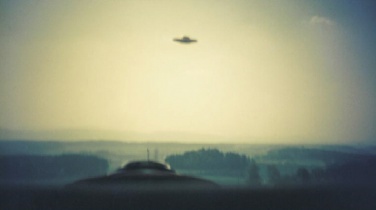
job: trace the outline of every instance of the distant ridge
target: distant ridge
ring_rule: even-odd
[[[200,134],[185,132],[156,132],[146,133],[126,131],[107,130],[83,129],[68,129],[46,130],[39,130],[35,131],[31,130],[20,130],[0,129],[0,140],[36,140],[40,141],[57,140],[67,141],[82,140],[105,140],[128,141],[139,141],[146,142],[150,141],[155,142],[155,141],[162,142],[187,142],[191,143],[198,142],[200,143],[205,142],[212,142],[214,141],[218,143],[229,141],[229,140],[234,141],[234,139],[225,138],[225,137],[207,134]]]

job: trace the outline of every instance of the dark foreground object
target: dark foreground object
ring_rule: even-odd
[[[109,175],[85,179],[76,182],[68,186],[70,188],[80,189],[95,188],[114,190],[135,189],[137,190],[142,189],[148,189],[152,188],[157,189],[166,189],[195,188],[193,189],[202,188],[215,188],[219,186],[216,183],[203,179],[195,177],[177,174],[167,165],[161,163],[150,161],[137,161],[129,163],[115,173]]]
[[[356,187],[346,188],[338,188],[334,187],[330,188],[282,189],[264,189],[254,190],[242,188],[238,189],[219,188],[217,189],[188,189],[160,190],[156,189],[142,190],[114,190],[106,189],[102,190],[98,189],[64,189],[30,188],[22,187],[14,188],[9,186],[0,188],[0,209],[175,209],[266,209],[287,209],[291,210],[298,209],[353,209],[372,210],[376,209],[376,190],[373,188],[360,188]]]

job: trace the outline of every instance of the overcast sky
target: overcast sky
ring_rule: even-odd
[[[187,0],[183,1],[169,0],[100,1],[96,0],[0,0],[0,127],[5,129],[26,130],[85,129],[124,131],[140,133],[171,133],[179,141],[179,133],[203,134],[224,137],[233,141],[241,137],[246,143],[376,143],[376,16],[371,12],[376,11],[376,3],[372,0],[314,0],[243,0]],[[198,40],[197,43],[185,45],[171,40],[186,35]]]

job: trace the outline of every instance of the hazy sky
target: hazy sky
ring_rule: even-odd
[[[372,12],[376,10],[376,3],[372,0],[270,0],[196,0],[162,0],[158,1],[146,0],[123,1],[119,0],[100,1],[96,0],[0,0],[0,127],[5,129],[28,130],[87,129],[126,131],[140,133],[192,133],[213,135],[235,140],[241,137],[243,142],[288,143],[300,142],[305,143],[376,142],[376,16]],[[186,45],[171,41],[185,35],[197,39],[198,43]]]

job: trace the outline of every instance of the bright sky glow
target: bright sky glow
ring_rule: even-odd
[[[0,127],[5,129],[28,130],[86,129],[124,131],[139,133],[170,133],[176,141],[184,139],[179,133],[203,134],[217,136],[228,141],[254,143],[343,143],[376,142],[376,102],[375,43],[376,28],[372,11],[375,5],[372,1],[305,1],[297,0],[253,1],[239,0],[177,1],[173,0],[151,1],[144,0],[124,1],[74,0],[54,1],[40,0],[20,1],[0,0]],[[185,35],[198,39],[198,43],[187,45],[176,43],[171,39]],[[207,140],[216,143],[215,138]]]

